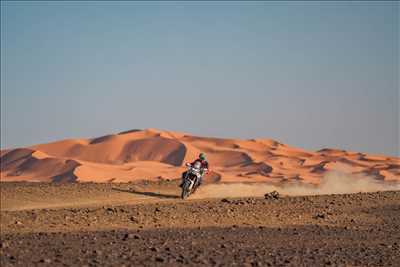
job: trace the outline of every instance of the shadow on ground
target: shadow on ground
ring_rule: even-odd
[[[174,199],[178,199],[181,198],[177,195],[168,194],[156,192],[146,191],[139,191],[132,189],[128,189],[112,188],[112,190],[121,192],[125,192],[135,194],[148,196],[152,197],[163,198]]]

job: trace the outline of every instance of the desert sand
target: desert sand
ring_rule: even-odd
[[[180,201],[177,181],[160,181],[154,182],[124,183],[35,183],[16,182],[1,183],[0,265],[5,266],[398,266],[400,258],[400,191],[330,195],[306,196],[245,197],[237,198],[192,198]],[[201,188],[205,191],[194,194],[202,197],[208,187],[216,184],[209,184]]]
[[[338,172],[356,177],[366,177],[385,182],[400,182],[400,158],[354,152],[335,149],[324,149],[317,151],[307,151],[286,145],[272,139],[255,139],[247,140],[212,138],[193,136],[189,134],[151,129],[144,130],[133,130],[90,139],[69,139],[46,144],[41,144],[23,148],[1,150],[1,168],[0,177],[1,181],[60,182],[129,182],[143,180],[177,179],[184,170],[184,163],[193,161],[200,152],[206,152],[211,168],[211,173],[204,179],[209,182],[265,182],[279,184],[283,182],[299,182],[307,184],[318,184],[327,174]]]

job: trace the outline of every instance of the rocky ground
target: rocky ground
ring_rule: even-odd
[[[281,196],[262,198],[208,199],[179,200],[175,184],[142,184],[138,185],[124,184],[91,184],[55,185],[49,184],[1,183],[2,200],[15,203],[2,203],[0,260],[1,266],[177,266],[387,266],[400,266],[400,191],[341,195],[285,197]],[[71,191],[77,199],[83,199],[79,192],[90,198],[97,196],[99,202],[78,202],[66,201],[65,205],[47,206],[42,201],[36,209],[37,202],[29,205],[29,199],[36,199],[37,194],[48,200],[60,198]],[[132,200],[115,202],[107,201],[106,194],[116,194],[117,188],[123,194],[131,195]],[[26,208],[18,208],[16,194],[24,201]]]

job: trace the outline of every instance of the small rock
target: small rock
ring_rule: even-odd
[[[264,195],[265,199],[270,199],[274,200],[275,199],[279,199],[280,197],[280,196],[279,192],[275,191],[274,191],[267,193]]]
[[[132,216],[128,219],[131,219],[129,220],[135,223],[138,223],[139,222],[138,219],[133,216]]]
[[[110,207],[106,209],[107,212],[112,213],[113,213],[117,211],[115,208],[110,208]]]
[[[315,219],[324,219],[325,218],[325,214],[321,213],[319,213],[315,215],[314,218]]]
[[[24,224],[20,221],[16,221],[15,224],[17,225],[21,225]]]
[[[102,251],[100,250],[94,250],[93,253],[100,256],[101,254],[102,256]]]
[[[130,233],[131,234],[125,234],[122,239],[124,241],[128,239],[140,239],[140,236]]]
[[[164,262],[164,259],[161,257],[157,257],[154,259],[158,262]]]
[[[227,203],[231,203],[231,201],[225,198],[224,198],[220,200],[222,201],[220,202]]]
[[[255,204],[256,203],[254,199],[248,199],[246,202],[246,203],[251,204]]]
[[[9,244],[6,242],[1,242],[0,244],[0,248],[5,248],[9,247]]]

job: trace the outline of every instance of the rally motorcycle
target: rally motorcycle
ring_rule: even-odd
[[[197,162],[193,165],[187,164],[188,169],[183,180],[181,198],[185,199],[196,190],[196,187],[198,187],[198,182],[201,177],[201,163]]]

